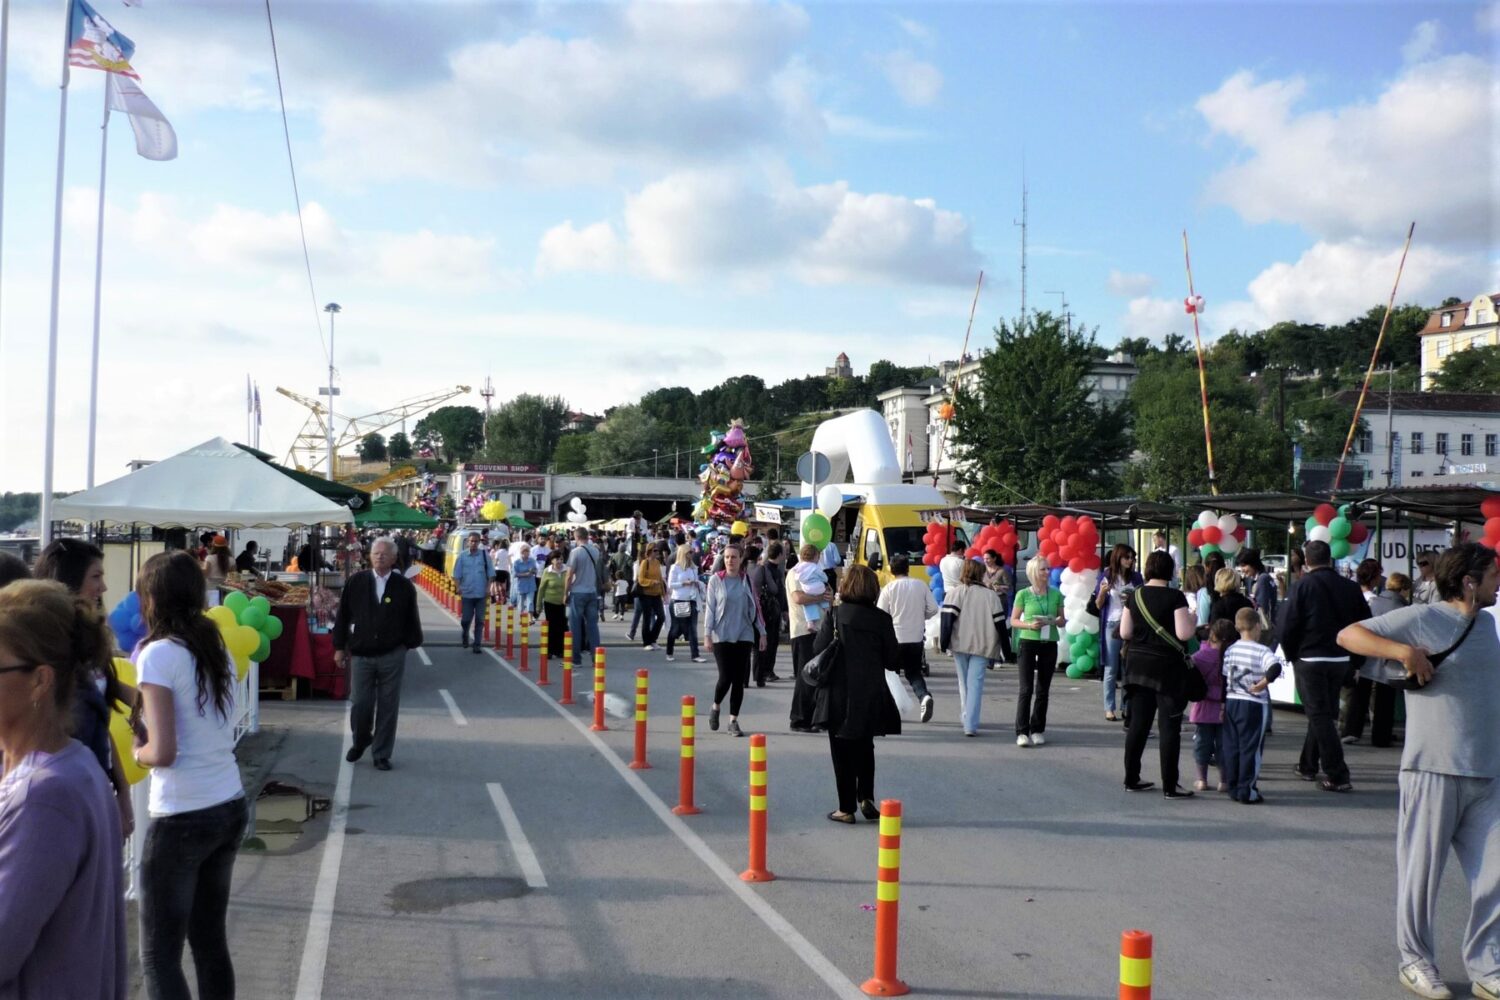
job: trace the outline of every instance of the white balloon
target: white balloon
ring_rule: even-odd
[[[1231,535],[1238,527],[1238,521],[1234,514],[1225,514],[1217,519],[1216,523],[1225,536]]]
[[[567,521],[571,523],[582,523],[587,520],[586,515],[577,511],[570,511],[567,515]]]
[[[1085,631],[1091,635],[1097,634],[1100,629],[1100,621],[1097,617],[1091,616],[1087,616],[1083,622]]]
[[[1329,528],[1324,525],[1317,525],[1309,532],[1308,537],[1310,541],[1331,542]]]
[[[1227,555],[1233,555],[1238,552],[1241,547],[1241,542],[1232,535],[1226,534],[1221,540],[1220,545],[1221,551]]]
[[[581,514],[585,512],[586,508],[581,498],[575,496],[570,503],[570,509]]]
[[[1200,514],[1198,520],[1198,527],[1203,528],[1216,525],[1218,521],[1218,515],[1212,510],[1205,509]]]
[[[822,487],[817,493],[817,508],[825,517],[833,518],[842,508],[842,490],[837,484],[829,484]]]

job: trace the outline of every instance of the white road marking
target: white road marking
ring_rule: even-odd
[[[527,883],[530,888],[547,888],[547,883],[536,855],[520,824],[519,820],[501,785],[497,782],[489,782],[487,788]]]
[[[335,901],[346,831],[354,765],[346,760],[341,760],[332,807],[329,832],[325,843],[306,934],[295,996],[296,1000],[321,1000],[329,946]],[[346,710],[341,757],[352,747],[352,731]]]
[[[423,665],[431,667],[434,664],[424,647],[419,646],[415,650]]]
[[[461,726],[467,726],[468,723],[466,718],[447,689],[439,689],[438,693],[446,705],[456,725]]]
[[[783,916],[739,878],[738,873],[718,857],[700,836],[678,817],[610,747],[598,734],[590,731],[582,718],[572,714],[567,707],[557,703],[547,691],[537,686],[493,649],[485,649],[486,653],[570,724],[591,744],[666,827],[737,897],[842,1000],[865,1000],[865,994],[831,961]],[[457,621],[451,613],[439,607],[442,612]]]

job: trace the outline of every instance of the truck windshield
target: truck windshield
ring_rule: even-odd
[[[904,555],[910,564],[920,566],[925,552],[924,532],[926,526],[903,526],[886,528],[884,532],[884,544],[888,558],[899,554]]]

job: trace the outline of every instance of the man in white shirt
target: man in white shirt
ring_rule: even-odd
[[[891,615],[899,647],[902,672],[920,701],[922,723],[929,721],[933,713],[934,703],[923,677],[923,643],[926,621],[938,614],[940,610],[928,586],[909,576],[909,562],[905,554],[897,553],[891,556],[890,567],[893,578],[882,590],[876,606]]]
[[[956,537],[950,545],[949,553],[939,561],[939,570],[943,580],[945,593],[952,593],[959,584],[965,561],[964,553],[966,548],[965,543]]]

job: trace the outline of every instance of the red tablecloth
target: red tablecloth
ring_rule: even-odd
[[[260,665],[261,686],[285,688],[295,678],[307,679],[313,692],[340,699],[347,697],[347,676],[334,661],[331,635],[309,633],[306,608],[291,606],[273,606],[272,612],[283,624],[282,634],[271,643],[270,656]]]

